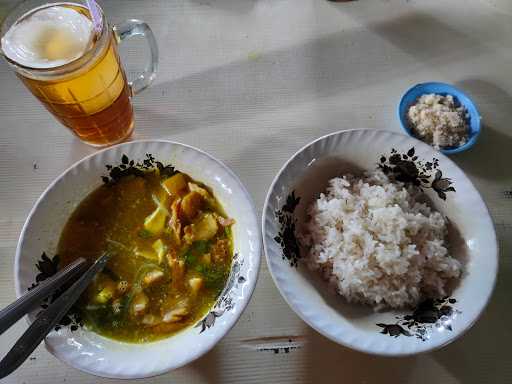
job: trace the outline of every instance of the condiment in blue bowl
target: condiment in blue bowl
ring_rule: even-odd
[[[441,147],[439,150],[446,155],[458,153],[466,150],[472,147],[476,142],[481,130],[481,117],[474,102],[464,92],[452,85],[438,82],[429,82],[415,85],[406,92],[401,99],[398,108],[398,117],[400,121],[402,129],[409,135],[420,139],[413,131],[408,116],[408,112],[411,106],[415,105],[419,98],[424,95],[434,94],[444,96],[452,96],[456,106],[464,106],[466,113],[466,118],[468,126],[468,133],[466,142],[459,146]]]

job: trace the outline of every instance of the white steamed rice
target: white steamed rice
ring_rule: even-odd
[[[402,183],[391,182],[382,171],[378,170],[359,178],[350,175],[330,180],[326,193],[321,195],[309,208],[310,221],[306,225],[301,241],[309,250],[307,262],[312,269],[320,270],[341,295],[349,301],[369,304],[376,309],[414,306],[427,297],[444,297],[447,293],[447,284],[451,279],[460,277],[462,267],[459,261],[449,255],[446,246],[447,223],[440,213],[417,201],[418,191],[405,188]]]

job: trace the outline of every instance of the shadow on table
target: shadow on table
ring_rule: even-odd
[[[258,0],[191,0],[192,2],[202,6],[215,8],[235,13],[247,13],[253,9]]]
[[[379,21],[366,22],[368,29],[416,59],[423,64],[427,64],[431,67],[437,63],[444,65],[457,61],[463,62],[467,58],[473,58],[486,53],[489,49],[468,35],[464,34],[438,19],[428,14],[415,10],[401,12],[397,8],[397,16],[383,21],[379,13],[381,9],[393,6],[385,3],[376,6],[369,10],[364,7],[346,7],[341,3],[330,3],[338,12],[349,15],[353,18],[363,22],[367,19],[377,18]]]
[[[0,2],[0,24],[3,22],[4,18],[8,15],[11,10],[16,4],[16,2],[10,2],[2,1],[4,2]]]
[[[512,136],[507,135],[484,123],[482,127],[481,135],[474,147],[467,151],[450,157],[454,161],[467,173],[471,175],[476,175],[485,179],[504,180],[510,180],[512,176],[512,172],[507,164],[510,164],[512,144]]]
[[[337,344],[317,333],[308,326],[306,332],[308,342],[304,345],[308,368],[306,371],[307,379],[303,382],[328,384],[351,383],[385,383],[389,382],[398,383],[407,382],[416,363],[416,357],[391,358],[374,356],[352,350]]]
[[[509,257],[512,250],[512,239],[510,235],[510,227],[497,226],[498,236],[501,240],[501,259],[497,285],[492,298],[482,317],[469,332],[457,341],[441,350],[431,354],[436,361],[457,378],[460,383],[472,382],[477,383],[502,383],[507,382],[506,367],[510,367],[510,347],[512,343],[512,303],[510,299],[510,292],[512,292],[512,263]],[[510,373],[507,379],[510,380]]]
[[[454,61],[461,62],[470,57],[485,54],[485,48],[472,39],[454,30],[449,26],[429,16],[418,14],[407,14],[362,28],[354,28],[326,35],[303,44],[265,53],[248,53],[243,59],[170,81],[156,84],[147,91],[145,97],[151,97],[151,107],[137,108],[138,118],[147,121],[157,120],[161,134],[165,135],[171,129],[188,129],[193,126],[212,125],[257,115],[265,111],[280,110],[309,101],[321,102],[323,97],[330,97],[353,90],[359,90],[406,77],[416,72],[423,64],[434,65],[439,61],[445,65]],[[377,62],[368,59],[366,52],[374,51],[384,43],[383,39],[407,53],[400,61],[381,60]],[[172,124],[164,124],[168,118]]]
[[[70,165],[97,151],[98,149],[83,142],[77,137],[71,134],[72,138],[69,143],[68,159],[64,165],[66,168]],[[59,126],[60,129],[68,129],[63,126]]]
[[[134,105],[135,123],[135,128],[133,136],[133,139],[170,138],[169,136],[173,134],[189,131],[200,128],[200,125],[192,124],[189,118],[182,116],[181,112],[174,110],[170,104],[167,108],[167,112],[163,112],[156,109],[149,102],[149,106],[141,105]]]
[[[465,59],[483,55],[490,50],[477,41],[429,15],[418,12],[412,12],[396,17],[395,19],[369,25],[369,29],[374,31],[381,37],[387,40],[394,45],[412,56],[422,63],[434,68],[437,65],[446,65],[455,62],[464,62]]]
[[[218,349],[214,347],[214,348],[204,355],[186,366],[178,369],[175,373],[179,373],[180,370],[193,370],[203,378],[197,382],[212,384],[216,384],[221,382],[220,375],[219,366],[220,366],[219,362],[221,358],[218,353]]]
[[[468,79],[455,84],[471,95],[475,102],[479,111],[482,116],[482,129],[481,134],[475,147],[468,151],[464,152],[452,157],[453,160],[470,174],[475,174],[486,179],[492,179],[499,180],[511,178],[512,173],[507,165],[510,163],[510,152],[512,148],[512,133],[508,134],[495,128],[499,122],[509,121],[512,108],[512,96],[499,86],[484,80],[476,79]],[[499,102],[490,104],[485,100],[499,100]],[[510,131],[509,127],[505,127]]]

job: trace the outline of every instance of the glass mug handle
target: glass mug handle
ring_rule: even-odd
[[[150,50],[150,58],[143,72],[136,79],[129,83],[133,95],[136,95],[145,89],[152,83],[155,78],[158,65],[158,47],[153,33],[148,24],[140,20],[135,19],[131,19],[119,24],[113,25],[113,32],[118,43],[135,36],[143,36],[148,43]]]

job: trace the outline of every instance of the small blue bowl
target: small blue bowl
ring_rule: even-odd
[[[430,82],[418,84],[408,90],[401,98],[398,108],[398,117],[400,121],[402,129],[410,136],[415,137],[410,128],[407,117],[408,110],[417,100],[421,96],[425,94],[437,94],[445,96],[449,95],[453,96],[455,103],[459,105],[463,105],[467,110],[469,117],[469,135],[468,140],[464,145],[457,147],[440,148],[441,152],[448,155],[462,152],[472,147],[476,142],[481,130],[481,117],[474,102],[463,92],[459,89],[449,84],[437,82]]]

